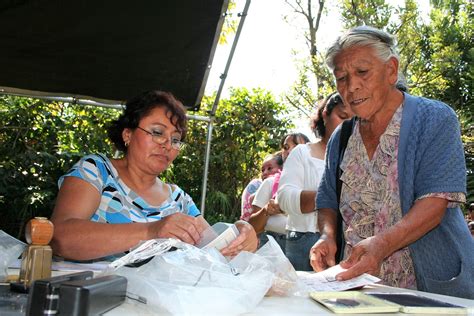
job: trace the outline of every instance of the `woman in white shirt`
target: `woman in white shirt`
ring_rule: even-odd
[[[287,216],[280,209],[278,205],[275,201],[276,195],[281,173],[278,172],[264,180],[256,192],[252,204],[253,212],[249,219],[249,223],[254,227],[259,237],[259,248],[268,241],[267,235],[271,235],[277,242],[285,253],[286,235],[286,226]],[[281,140],[281,155],[283,162],[285,161],[291,151],[299,144],[304,144],[309,142],[308,137],[301,133],[289,133]]]
[[[324,170],[324,164],[326,145],[334,129],[344,120],[349,119],[352,115],[349,108],[343,105],[340,95],[335,93],[327,98],[318,106],[318,110],[311,122],[311,126],[316,136],[321,138],[316,142],[296,146],[287,158],[280,180],[277,197],[277,202],[281,210],[288,214],[286,229],[286,242],[285,246],[286,254],[296,270],[305,271],[313,271],[309,258],[310,249],[318,239],[320,235],[317,228],[317,219],[315,201],[317,189]]]

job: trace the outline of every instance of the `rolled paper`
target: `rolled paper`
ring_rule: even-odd
[[[53,237],[54,227],[53,223],[44,217],[35,217],[28,222],[26,226],[25,232],[25,236],[26,240],[29,244],[36,245],[48,245],[52,238]]]

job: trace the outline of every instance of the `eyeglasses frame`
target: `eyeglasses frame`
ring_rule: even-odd
[[[163,145],[167,143],[165,142],[170,142],[171,147],[176,150],[182,150],[185,145],[186,144],[182,141],[177,142],[175,143],[171,142],[171,139],[163,135],[157,135],[139,126],[137,126],[137,128],[143,131],[152,137],[152,141],[156,143],[156,144]],[[158,142],[157,139],[160,139],[164,141],[162,141],[158,140]]]

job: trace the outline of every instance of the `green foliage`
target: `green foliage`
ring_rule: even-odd
[[[388,23],[392,13],[391,8],[384,0],[342,0],[340,6],[343,19],[343,24],[346,29],[361,25],[369,25],[378,28],[384,28]]]
[[[461,122],[462,136],[465,147],[466,162],[468,170],[467,176],[468,200],[474,201],[474,155],[472,131],[474,127],[474,103],[473,99],[474,59],[474,7],[470,0],[441,0],[431,1],[431,12],[426,22],[422,17],[415,0],[405,0],[404,6],[394,7],[387,4],[385,0],[338,0],[344,28],[349,28],[361,25],[370,25],[387,31],[397,36],[400,58],[400,68],[408,83],[410,93],[442,101],[448,104],[455,109]],[[291,92],[287,94],[287,101],[298,109],[303,108],[306,100],[313,100],[314,96],[321,95],[324,89],[331,89],[333,78],[314,72],[314,78],[308,78],[308,71],[300,71],[300,78],[293,86]],[[308,83],[315,78],[318,83],[318,91],[307,91],[312,88]],[[306,63],[315,62],[312,54]],[[311,4],[312,0],[306,0],[305,3]],[[328,79],[328,83],[321,82]]]
[[[457,111],[459,116],[461,127],[462,139],[464,144],[466,164],[468,172],[467,173],[467,178],[468,204],[474,203],[474,110],[461,109]]]
[[[3,96],[0,100],[0,141],[2,145],[0,149],[0,207],[3,211],[1,228],[17,237],[22,237],[23,226],[25,221],[35,216],[50,216],[57,191],[57,180],[73,163],[86,153],[97,152],[111,153],[111,145],[104,141],[106,134],[104,124],[118,112],[102,109],[69,104],[49,103],[40,100]]]
[[[444,101],[457,110],[463,108],[472,108],[472,85],[474,50],[473,46],[474,30],[472,22],[472,8],[465,2],[462,6],[459,1],[450,1],[458,9],[443,7],[433,8],[430,15],[431,23],[426,25],[417,25],[409,32],[403,32],[397,37],[407,39],[402,42],[405,50],[410,59],[407,64],[405,73],[413,93]]]
[[[235,11],[236,7],[236,5],[235,1],[229,1],[228,8],[227,7],[226,17],[223,24],[220,36],[219,37],[218,43],[222,45],[223,44],[227,44],[228,42],[228,38],[235,34],[237,30],[237,28],[239,21],[238,15]]]
[[[334,91],[335,87],[332,75],[324,62],[324,54],[319,44],[317,35],[323,15],[326,1],[322,0],[317,1],[311,0],[299,1],[301,0],[284,0],[292,11],[292,15],[301,19],[307,27],[303,31],[308,49],[308,57],[296,61],[298,72],[298,78],[295,83],[291,86],[289,91],[284,97],[287,103],[300,112],[299,117],[305,116],[309,117],[314,110],[318,102],[330,93]],[[290,24],[290,18],[288,15],[285,19]]]
[[[261,162],[266,155],[279,150],[280,141],[292,125],[286,117],[287,112],[284,106],[276,102],[273,96],[268,92],[258,89],[250,91],[243,89],[232,89],[229,99],[221,100],[215,118],[215,126],[213,132],[207,187],[205,217],[210,222],[222,221],[233,222],[240,216],[240,197],[243,189],[251,179],[258,176]],[[201,200],[201,191],[207,130],[207,122],[191,120],[189,124],[189,133],[186,140],[187,144],[178,157],[170,171],[166,173],[167,179],[178,184],[191,195],[198,205]],[[214,97],[203,99],[203,105],[200,114],[205,115],[207,110],[211,108]]]
[[[429,24],[423,24],[416,14],[416,5],[411,1],[406,1],[407,9],[401,20],[406,22],[398,31],[399,45],[402,49],[401,53],[404,73],[409,84],[411,93],[442,101],[448,104],[456,110],[460,121],[463,141],[465,148],[466,163],[468,171],[467,179],[468,201],[474,201],[474,147],[473,143],[474,113],[473,83],[474,71],[474,26],[472,22],[474,15],[473,8],[469,1],[455,0],[448,0],[444,1],[437,1],[431,11]]]
[[[35,216],[43,216],[50,217],[58,190],[57,181],[76,161],[86,154],[101,152],[109,156],[113,156],[113,147],[108,140],[106,132],[106,125],[119,115],[119,111],[101,108],[63,103],[51,102],[25,98],[4,96],[0,98],[0,141],[2,145],[0,149],[0,207],[3,211],[0,228],[20,239],[23,235],[23,228],[26,221]],[[222,100],[216,115],[212,142],[206,200],[206,218],[212,223],[219,221],[232,222],[240,216],[240,196],[244,186],[254,177],[258,176],[260,164],[266,154],[277,151],[282,137],[291,126],[287,118],[285,108],[276,102],[270,93],[257,89],[250,92],[244,89],[232,90],[229,100]],[[200,203],[207,129],[207,122],[190,120],[186,145],[170,169],[162,175],[165,180],[178,184],[190,194],[198,205]],[[213,98],[205,98],[203,108],[199,114],[207,116],[206,109],[210,109]]]

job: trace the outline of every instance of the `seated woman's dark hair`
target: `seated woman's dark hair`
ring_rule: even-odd
[[[128,128],[133,129],[137,128],[141,119],[146,116],[155,108],[162,107],[166,109],[166,113],[172,123],[181,135],[181,140],[184,140],[187,132],[187,120],[185,108],[182,103],[178,100],[169,92],[154,90],[150,90],[136,96],[127,101],[123,112],[117,120],[111,122],[107,130],[110,139],[119,151],[126,152],[127,148],[125,145],[122,135],[123,129]]]
[[[317,110],[312,116],[310,126],[315,136],[320,137],[324,137],[326,133],[326,129],[325,124],[323,118],[323,113],[325,109],[328,117],[330,116],[333,110],[338,104],[342,104],[343,102],[338,92],[334,92],[318,104]]]

